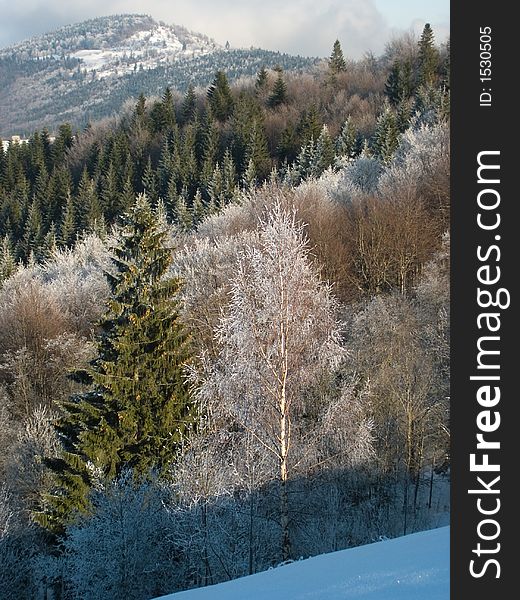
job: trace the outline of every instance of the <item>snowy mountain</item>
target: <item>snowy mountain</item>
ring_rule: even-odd
[[[258,49],[231,49],[223,47],[204,35],[191,32],[180,26],[156,22],[148,15],[119,15],[99,18],[68,26],[0,50],[0,135],[29,134],[36,128],[47,127],[52,129],[66,120],[80,127],[89,121],[109,116],[119,111],[125,100],[142,92],[148,95],[161,94],[167,86],[184,91],[189,83],[204,86],[208,85],[217,69],[224,69],[232,80],[244,75],[254,75],[262,65],[269,67],[279,65],[288,70],[306,69],[317,61]]]
[[[163,596],[163,600],[449,600],[449,526],[398,538],[307,559],[264,572],[216,585]]]

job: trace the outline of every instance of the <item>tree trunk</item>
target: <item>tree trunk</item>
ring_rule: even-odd
[[[291,548],[289,530],[289,511],[287,491],[288,474],[287,461],[287,422],[286,415],[282,413],[281,424],[281,445],[280,468],[280,480],[281,484],[280,497],[280,511],[281,533],[282,537],[281,541],[282,561],[289,560],[291,553]]]

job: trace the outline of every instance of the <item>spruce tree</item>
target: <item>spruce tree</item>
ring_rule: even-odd
[[[255,82],[255,86],[258,90],[262,90],[266,87],[268,80],[268,74],[267,69],[263,66],[262,66],[257,75],[256,81]]]
[[[1,243],[0,248],[0,285],[15,272],[16,268],[16,262],[14,258],[12,246],[11,241],[7,235],[5,235]]]
[[[345,61],[340,42],[336,39],[334,43],[332,53],[329,59],[329,68],[332,74],[337,74],[346,71],[346,61]]]
[[[226,74],[222,71],[218,71],[216,74],[214,79],[207,92],[208,100],[213,114],[216,119],[223,122],[227,120],[232,113],[234,102]]]
[[[268,102],[269,107],[274,108],[278,106],[287,102],[287,87],[285,81],[284,81],[282,72],[279,72],[277,78],[273,87],[273,91],[269,97]]]
[[[66,204],[64,208],[60,226],[59,239],[60,245],[70,247],[74,244],[76,237],[76,218],[72,196],[69,194]]]
[[[314,177],[318,177],[333,164],[335,156],[335,151],[334,144],[329,132],[328,127],[324,125],[316,144],[316,163],[312,174]]]
[[[403,98],[403,90],[400,64],[396,61],[393,65],[388,76],[385,86],[385,94],[392,106],[397,106]]]
[[[398,146],[399,140],[399,134],[396,116],[392,110],[387,106],[378,119],[376,125],[376,129],[374,134],[373,147],[375,155],[385,164],[389,163],[393,156]]]
[[[185,94],[181,108],[183,123],[188,123],[194,121],[196,116],[197,108],[196,104],[197,100],[194,88],[192,84],[190,83]]]
[[[107,275],[111,290],[107,310],[100,322],[100,332],[97,342],[97,355],[86,372],[77,374],[76,378],[90,384],[90,389],[63,403],[63,414],[56,425],[63,451],[58,459],[48,461],[54,476],[55,487],[52,494],[45,496],[43,510],[37,517],[44,526],[57,533],[80,512],[89,511],[88,494],[96,478],[112,480],[126,468],[132,469],[137,479],[147,477],[152,470],[164,475],[175,458],[186,435],[194,425],[195,409],[189,395],[184,375],[185,366],[190,359],[189,336],[180,321],[177,297],[180,287],[179,279],[168,275],[172,257],[166,225],[144,196],[140,196],[131,210],[126,213],[113,250],[112,267]]]
[[[435,84],[437,77],[438,59],[439,59],[437,50],[434,43],[434,36],[433,31],[429,23],[426,23],[419,41],[419,80],[421,85],[430,86]]]
[[[350,115],[346,120],[336,141],[336,154],[339,158],[343,156],[350,159],[355,157],[358,152],[358,139],[357,132]]]

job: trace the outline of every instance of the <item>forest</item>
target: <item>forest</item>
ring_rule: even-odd
[[[10,144],[0,161],[0,598],[28,598],[140,600],[255,573],[286,562],[438,526],[449,515],[449,42],[439,48],[428,24],[418,40],[410,34],[389,42],[383,56],[348,60],[336,40],[330,58],[313,71],[289,74],[280,66],[230,84],[226,71],[217,71],[209,88],[165,89],[160,97],[140,95],[116,117],[92,123],[79,132],[63,123],[52,142],[49,131],[35,131],[27,144]]]

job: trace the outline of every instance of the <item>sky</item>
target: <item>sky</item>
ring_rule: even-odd
[[[113,14],[130,13],[148,14],[169,24],[177,24],[207,35],[224,45],[228,40],[232,47],[259,47],[307,56],[329,56],[335,38],[339,39],[346,56],[359,59],[367,50],[379,55],[389,40],[403,32],[413,30],[419,33],[427,21],[432,25],[438,42],[444,41],[449,33],[449,0],[72,0],[0,0],[0,48],[65,25],[91,18]]]

